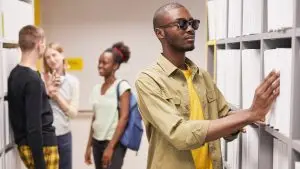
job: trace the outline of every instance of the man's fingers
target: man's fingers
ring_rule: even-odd
[[[266,91],[265,94],[267,97],[268,98],[274,93],[277,88],[279,88],[280,84],[280,79],[278,79],[273,83],[272,83]]]
[[[278,86],[277,88],[273,90],[272,94],[270,96],[267,101],[268,104],[273,104],[273,103],[279,95],[280,93],[280,87]]]
[[[246,128],[242,128],[240,131],[243,133],[246,133]]]
[[[263,93],[264,92],[271,86],[272,86],[272,85],[280,76],[280,74],[279,73],[275,73],[275,71],[271,71],[273,72],[270,72],[268,76],[264,79],[264,81],[260,87],[260,89]]]
[[[261,102],[269,103],[270,99],[271,100],[274,100],[274,96],[277,96],[277,89],[281,88],[280,87],[280,84],[279,73],[273,73],[271,72],[265,80],[260,87],[258,87],[255,93],[255,96],[258,97]],[[272,102],[274,101],[270,101]]]
[[[270,72],[267,76],[268,77],[265,77],[263,82],[258,86],[258,88],[262,88],[262,87],[266,81],[268,79],[275,74],[275,71],[274,70]]]
[[[263,121],[256,121],[255,123],[259,125],[263,125],[263,126],[267,124]]]

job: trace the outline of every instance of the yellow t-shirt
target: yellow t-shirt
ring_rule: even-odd
[[[201,103],[196,91],[195,90],[192,81],[191,73],[192,73],[190,69],[186,70],[183,70],[184,75],[187,80],[189,92],[190,100],[190,119],[193,120],[204,120],[204,117]],[[196,169],[213,169],[212,163],[210,158],[209,155],[208,143],[205,143],[203,146],[197,149],[191,150],[192,154],[195,164]]]

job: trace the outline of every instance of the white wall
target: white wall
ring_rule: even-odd
[[[132,56],[128,63],[123,65],[118,73],[119,77],[126,78],[133,86],[137,73],[146,66],[154,62],[159,55],[161,51],[160,43],[156,38],[153,32],[152,25],[152,18],[154,13],[157,8],[169,1],[167,0],[129,0],[125,1],[121,0],[111,0],[107,1],[101,0],[91,0],[87,1],[77,0],[53,0],[49,1],[41,1],[42,5],[42,25],[46,32],[48,41],[56,41],[61,43],[65,49],[67,56],[82,56],[84,61],[84,68],[82,72],[73,72],[80,79],[81,85],[80,110],[90,110],[91,108],[88,103],[88,97],[92,87],[101,80],[98,76],[97,69],[97,63],[99,55],[107,48],[111,46],[114,42],[122,40],[129,46],[132,52]],[[197,33],[196,49],[188,54],[200,67],[204,67],[204,55],[206,31],[205,26],[205,0],[179,0],[179,2],[186,6],[191,11],[192,17],[201,19],[201,26]]]

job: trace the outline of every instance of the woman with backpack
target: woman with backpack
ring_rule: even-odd
[[[126,63],[130,57],[130,52],[128,46],[124,45],[122,41],[114,44],[111,48],[106,49],[100,56],[98,63],[98,74],[104,78],[104,82],[95,86],[92,91],[90,97],[90,102],[93,108],[94,113],[85,155],[85,163],[89,165],[92,164],[91,158],[91,154],[93,151],[94,162],[97,169],[121,169],[127,148],[123,145],[119,143],[128,122],[129,115],[131,88],[127,82],[116,78],[115,74],[122,63]],[[117,87],[119,90],[119,97],[117,94]]]

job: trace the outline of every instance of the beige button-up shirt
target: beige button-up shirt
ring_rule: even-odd
[[[227,115],[229,111],[229,106],[209,75],[206,71],[200,69],[187,58],[186,63],[191,69],[193,82],[196,90],[202,103],[204,116],[205,120],[189,120],[190,113],[189,96],[187,82],[183,74],[180,70],[164,57],[160,56],[157,63],[140,73],[136,82],[136,87],[138,95],[138,104],[146,127],[146,131],[149,142],[148,160],[147,169],[195,169],[194,162],[190,150],[201,147],[204,144],[210,123],[210,120],[218,119]],[[209,151],[214,169],[222,169],[222,160],[221,155],[220,140],[209,142]],[[234,139],[227,137],[228,140]]]

